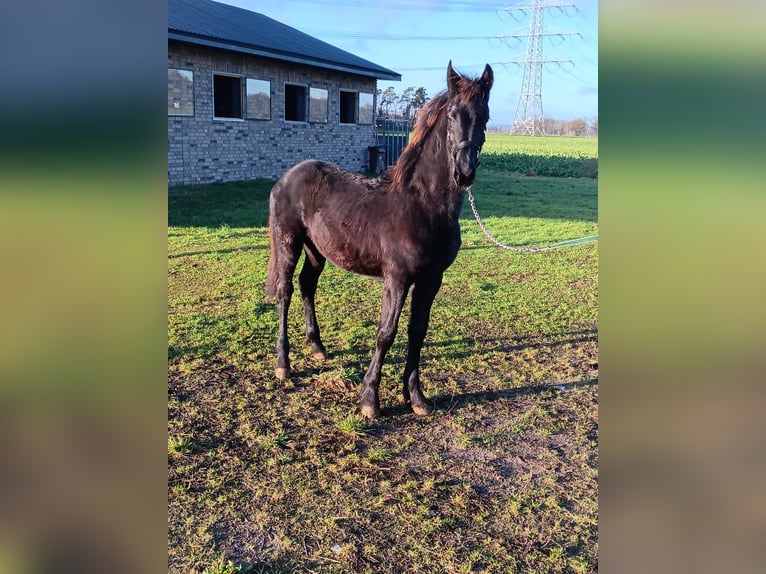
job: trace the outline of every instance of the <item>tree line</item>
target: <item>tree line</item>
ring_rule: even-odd
[[[562,136],[598,137],[598,117],[588,118],[577,118],[570,120],[560,120],[546,117],[542,120],[545,135]],[[511,132],[509,126],[490,125],[486,128],[488,132],[501,133]]]
[[[418,112],[430,99],[425,88],[411,86],[404,89],[399,95],[394,87],[390,86],[383,90],[377,89],[377,104],[376,117],[381,117],[393,119],[408,119],[413,125]],[[559,120],[551,118],[543,118],[545,135],[570,136],[598,136],[598,117],[592,118],[578,118],[570,120]],[[509,132],[509,126],[488,126],[488,131],[497,132]]]
[[[578,118],[570,120],[558,120],[550,118],[543,118],[544,131],[546,135],[571,136],[598,136],[598,117],[589,119],[583,118]]]
[[[377,116],[395,119],[407,119],[411,121],[417,116],[417,112],[430,100],[424,87],[417,87],[411,86],[404,89],[401,94],[397,94],[395,88],[390,86],[384,90],[377,89]]]

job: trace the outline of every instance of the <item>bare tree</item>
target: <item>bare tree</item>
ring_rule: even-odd
[[[429,99],[425,88],[421,86],[416,89],[412,97],[413,118],[417,116],[418,111],[426,104]]]
[[[404,89],[399,99],[399,104],[402,116],[406,119],[410,119],[412,107],[412,99],[414,92],[415,88],[411,86]]]
[[[391,106],[395,104],[397,98],[395,90],[391,85],[380,94],[378,107],[379,111],[379,115],[387,117],[391,114]]]
[[[422,86],[417,88],[411,86],[404,89],[399,96],[393,87],[389,86],[384,90],[377,89],[377,110],[378,116],[385,117],[403,118],[414,122],[418,112],[429,100],[426,89]]]

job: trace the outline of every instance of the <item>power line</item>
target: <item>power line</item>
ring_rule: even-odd
[[[575,6],[570,3],[565,3],[548,0],[531,0],[530,5],[517,5],[504,9],[512,14],[518,11],[525,12],[530,11],[530,19],[527,34],[512,34],[508,37],[527,37],[527,47],[519,99],[510,132],[523,135],[545,135],[545,127],[542,100],[542,72],[544,64],[555,63],[560,66],[564,63],[572,63],[572,60],[554,59],[544,59],[543,54],[543,39],[550,36],[562,37],[576,33],[564,32],[548,32],[543,24],[545,10],[556,8],[563,12],[565,8]],[[508,63],[522,63],[519,61],[511,61]]]
[[[441,0],[436,3],[429,1],[407,0],[382,0],[375,2],[361,2],[357,0],[291,0],[295,3],[308,3],[321,6],[338,6],[353,9],[368,9],[372,7],[383,9],[398,9],[410,11],[443,12],[461,11],[478,12],[496,12],[503,9],[504,3],[479,3],[474,0]]]
[[[316,29],[305,29],[304,32],[323,36],[327,38],[340,38],[387,41],[462,41],[483,40],[502,39],[505,35],[487,36],[441,36],[403,35],[376,33],[340,31],[328,31]]]
[[[396,67],[397,71],[407,71],[411,72],[416,71],[440,71],[445,69],[444,64],[439,66],[429,67]],[[470,65],[459,65],[455,64],[453,67],[457,70],[464,69],[484,69],[485,63]],[[507,62],[490,62],[489,65],[502,65]]]

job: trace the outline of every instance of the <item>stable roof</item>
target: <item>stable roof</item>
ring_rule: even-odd
[[[261,14],[210,0],[168,0],[168,38],[189,43],[272,58],[284,61],[298,63],[380,79],[401,81],[400,74],[347,52]]]

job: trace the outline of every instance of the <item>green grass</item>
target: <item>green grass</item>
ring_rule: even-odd
[[[351,412],[343,417],[336,425],[338,429],[342,433],[352,437],[359,436],[369,428],[369,425],[367,421],[362,415]]]
[[[423,388],[435,414],[420,419],[401,403],[401,374],[405,364],[407,310],[403,313],[398,336],[384,365],[381,387],[382,419],[370,423],[360,417],[356,406],[360,382],[371,355],[380,304],[380,283],[327,266],[317,292],[317,312],[330,360],[320,366],[302,344],[302,314],[297,296],[290,311],[294,378],[284,383],[273,378],[277,322],[274,308],[262,301],[268,251],[266,203],[272,181],[178,188],[169,191],[168,363],[169,572],[597,572],[597,325],[597,243],[534,254],[509,253],[488,243],[465,204],[462,214],[463,246],[436,299],[422,358]],[[472,193],[488,228],[501,240],[521,245],[541,245],[597,233],[597,179],[522,177],[483,164]]]
[[[481,162],[484,167],[510,173],[531,176],[566,177],[583,177],[594,178],[598,176],[598,138],[594,137],[526,136],[520,136],[493,132],[486,134],[486,142],[482,149]]]
[[[546,136],[511,136],[506,134],[488,133],[481,159],[483,165],[488,168],[529,175],[560,177],[598,177],[598,138],[571,138]]]

